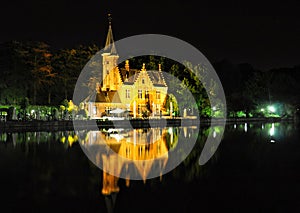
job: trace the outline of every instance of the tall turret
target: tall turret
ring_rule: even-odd
[[[117,67],[118,63],[118,60],[119,56],[118,56],[114,42],[112,30],[112,21],[111,14],[108,14],[108,20],[109,24],[107,36],[103,54],[102,55],[103,70],[102,71],[102,86],[101,90],[104,91],[117,90],[120,83],[119,72]]]

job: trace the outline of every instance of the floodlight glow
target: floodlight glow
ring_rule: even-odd
[[[268,106],[268,109],[269,111],[274,113],[276,110],[274,106]]]

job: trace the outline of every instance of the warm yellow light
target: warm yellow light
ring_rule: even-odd
[[[67,137],[63,136],[60,141],[63,143],[65,143],[66,138]]]

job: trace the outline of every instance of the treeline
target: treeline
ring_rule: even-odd
[[[1,44],[0,49],[0,71],[1,75],[0,82],[0,104],[5,105],[20,105],[26,96],[29,100],[30,104],[35,105],[59,105],[64,99],[68,100],[72,99],[75,84],[82,69],[89,60],[99,49],[96,44],[88,46],[80,45],[77,47],[69,49],[62,49],[55,51],[51,51],[51,47],[47,43],[36,41],[28,41],[22,42],[16,41],[12,41]]]
[[[234,112],[243,111],[247,117],[249,113],[261,114],[267,106],[273,105],[278,108],[280,116],[288,115],[287,114],[291,115],[296,112],[300,104],[300,65],[288,68],[283,68],[267,70],[260,70],[256,69],[251,65],[246,63],[238,64],[234,64],[228,60],[223,60],[213,64],[214,67],[222,83],[225,92],[228,112]]]
[[[46,105],[59,106],[63,101],[72,99],[75,85],[78,77],[82,69],[95,53],[99,51],[99,47],[95,44],[89,45],[82,45],[72,48],[52,51],[50,46],[44,42],[30,41],[23,42],[15,41],[4,43],[0,45],[0,105],[21,105],[24,98],[28,98],[30,105]],[[243,116],[262,116],[262,109],[268,105],[272,104],[276,104],[281,107],[280,116],[293,114],[300,103],[299,85],[300,77],[300,66],[289,68],[276,69],[265,71],[258,70],[254,68],[249,64],[234,64],[227,60],[223,60],[212,64],[216,71],[223,86],[226,98],[228,116],[236,117]],[[182,83],[181,87],[182,91],[172,90],[176,87],[169,86],[169,93],[183,92],[186,88],[192,93],[196,101],[197,107],[201,116],[207,117],[212,116],[211,104],[209,101],[207,93],[216,97],[221,88],[213,82],[205,78],[207,70],[205,66],[200,64],[193,65],[188,62],[181,64],[163,57],[149,56],[140,56],[130,60],[130,68],[141,69],[144,62],[147,70],[158,70],[158,64],[161,64],[163,70],[177,77]],[[189,100],[181,100],[178,104],[183,108],[189,107]],[[201,82],[210,82],[206,87],[207,91],[205,90]],[[87,81],[87,87],[95,84]],[[124,68],[124,61],[118,66]],[[98,79],[102,74],[99,69],[99,76],[97,75]],[[190,72],[191,68],[194,72]]]

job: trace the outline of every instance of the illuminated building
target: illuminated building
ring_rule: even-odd
[[[93,119],[101,117],[108,114],[112,110],[118,108],[125,110],[123,111],[131,112],[131,117],[154,116],[158,116],[162,114],[167,110],[164,107],[168,88],[163,75],[160,63],[158,66],[160,70],[146,70],[145,64],[139,69],[134,69],[130,68],[129,60],[125,60],[125,66],[121,68],[118,65],[119,56],[114,42],[111,23],[110,19],[104,51],[102,54],[102,62],[101,83],[97,84],[96,93],[95,98],[88,97],[85,101],[85,105],[91,119]]]

